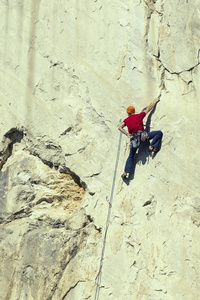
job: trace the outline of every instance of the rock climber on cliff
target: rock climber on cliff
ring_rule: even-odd
[[[159,150],[159,145],[160,145],[163,133],[159,130],[160,131],[156,131],[148,132],[148,133],[144,130],[143,119],[146,115],[149,112],[153,109],[156,104],[160,101],[160,97],[159,97],[154,100],[154,102],[149,105],[145,110],[138,114],[135,114],[135,108],[132,106],[128,106],[127,111],[128,117],[119,125],[118,129],[129,138],[130,138],[130,153],[128,158],[127,159],[124,172],[121,177],[124,179],[128,179],[131,172],[133,164],[134,156],[138,147],[140,146],[140,141],[152,140],[149,147],[149,151],[151,151],[155,153]],[[128,129],[128,132],[124,130],[125,125]]]

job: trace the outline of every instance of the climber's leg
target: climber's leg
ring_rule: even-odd
[[[129,155],[127,159],[124,172],[127,173],[131,173],[132,168],[133,166],[133,162],[134,158],[137,148],[135,148],[131,147]]]
[[[148,133],[149,139],[149,140],[153,139],[150,145],[150,147],[159,149],[160,144],[162,139],[163,134],[162,131],[153,131]]]

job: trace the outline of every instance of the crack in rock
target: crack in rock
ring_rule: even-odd
[[[86,176],[86,178],[90,178],[98,176],[100,173],[100,172],[93,174],[89,176]]]
[[[61,136],[65,135],[70,132],[73,128],[74,127],[69,126],[71,127],[69,127],[62,133],[59,135]]]
[[[150,200],[146,201],[143,205],[143,207],[151,204],[152,202],[153,201]]]
[[[160,51],[158,55],[152,55],[157,59],[158,63],[159,61],[160,63],[164,69],[165,70],[172,75],[177,75],[178,77],[181,73],[188,72],[192,71],[200,65],[200,62],[199,62],[194,66],[190,67],[189,69],[183,70],[178,72],[172,71],[164,65],[164,64],[160,58]]]
[[[69,289],[62,298],[62,300],[66,300],[65,299],[71,290],[75,289],[79,283],[84,282],[86,281],[78,280],[80,281],[77,281],[75,285],[69,288]]]

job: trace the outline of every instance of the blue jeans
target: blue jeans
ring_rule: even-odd
[[[149,140],[153,139],[151,143],[150,142],[150,146],[154,147],[159,148],[162,138],[163,135],[162,131],[151,131],[153,132],[148,132]]]
[[[151,131],[153,132],[148,132],[149,140],[153,139],[150,145],[153,147],[159,148],[162,139],[163,133],[160,131]],[[127,173],[131,173],[132,168],[133,164],[134,157],[137,150],[137,148],[133,148],[133,146],[130,150],[129,157],[128,156],[126,163],[124,172],[125,171]]]

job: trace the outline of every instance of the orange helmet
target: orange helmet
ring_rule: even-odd
[[[134,113],[135,113],[135,108],[133,106],[129,106],[127,109],[127,113],[131,113],[129,114]]]

